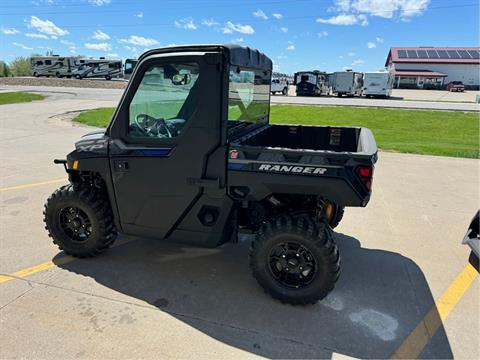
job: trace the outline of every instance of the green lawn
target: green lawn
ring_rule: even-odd
[[[3,92],[1,93],[0,94],[0,105],[18,103],[26,102],[30,102],[36,100],[41,100],[45,98],[43,95],[24,92]]]
[[[479,114],[474,113],[392,109],[340,107],[274,105],[271,109],[271,123],[318,125],[347,126],[361,126],[370,128],[374,133],[378,146],[383,150],[412,153],[473,158],[479,158],[479,127],[480,121]],[[101,108],[82,113],[75,120],[86,124],[101,127],[107,126],[113,113],[114,108]]]

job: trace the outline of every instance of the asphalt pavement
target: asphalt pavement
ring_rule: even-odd
[[[469,222],[478,207],[479,160],[414,155],[380,152],[375,172],[373,197],[367,208],[348,208],[336,234],[342,258],[342,273],[335,290],[319,304],[303,307],[284,305],[265,295],[250,274],[247,257],[249,238],[244,236],[239,244],[228,244],[216,249],[199,249],[151,239],[120,237],[114,247],[100,257],[81,260],[69,259],[50,242],[42,222],[43,203],[52,191],[67,180],[63,168],[52,163],[53,158],[64,158],[78,138],[92,129],[63,119],[60,115],[69,111],[115,105],[120,95],[116,90],[61,89],[47,92],[47,100],[0,106],[0,204],[1,214],[0,249],[1,253],[0,280],[0,358],[54,359],[185,358],[250,358],[258,356],[273,358],[385,358],[393,356],[431,358],[480,358],[478,343],[480,332],[480,284],[467,265],[469,250],[460,244]]]
[[[421,109],[459,111],[480,111],[480,104],[467,102],[453,102],[435,101],[413,100],[404,100],[397,98],[384,99],[380,98],[350,97],[344,97],[340,98],[332,96],[306,97],[272,95],[271,100],[272,104],[316,105],[331,106],[383,107],[388,108]],[[20,86],[0,85],[0,91],[34,91],[56,93],[65,93],[72,94],[76,99],[107,100],[111,101],[116,105],[123,93],[123,89],[82,88],[76,87],[58,87],[36,86]]]

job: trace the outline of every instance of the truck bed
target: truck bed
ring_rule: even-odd
[[[366,206],[372,189],[364,184],[358,174],[358,168],[371,169],[373,174],[373,167],[377,159],[377,147],[371,131],[367,128],[288,125],[266,125],[248,133],[230,143],[228,183],[231,190],[239,186],[247,187],[249,191],[247,198],[256,199],[274,193],[288,192],[319,195],[344,206]]]

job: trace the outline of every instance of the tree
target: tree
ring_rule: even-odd
[[[30,57],[16,57],[10,64],[10,70],[12,75],[15,76],[31,76],[31,61]]]
[[[10,70],[8,66],[4,61],[0,61],[0,77],[6,77],[10,76]]]

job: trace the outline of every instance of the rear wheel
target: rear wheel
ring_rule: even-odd
[[[74,188],[72,185],[66,185],[55,191],[48,199],[45,205],[44,216],[45,227],[53,241],[60,249],[65,251],[67,254],[78,257],[89,257],[97,255],[104,251],[113,244],[117,234],[113,222],[113,218],[108,200],[99,189],[87,186]]]
[[[33,75],[35,77],[39,77],[39,74],[36,72],[34,72]]]
[[[82,77],[80,74],[76,74],[75,77],[75,78],[79,80],[83,78]]]
[[[107,80],[111,80],[111,76],[110,75],[106,75],[105,78]]]
[[[55,72],[57,73],[55,74],[57,78],[62,78],[61,74],[59,72]]]
[[[265,223],[257,233],[250,251],[250,266],[255,278],[268,294],[284,303],[289,303],[294,305],[314,303],[322,299],[332,290],[339,276],[340,268],[340,256],[328,225],[322,222],[315,222],[312,217],[306,215],[295,217],[287,215],[281,215]]]

